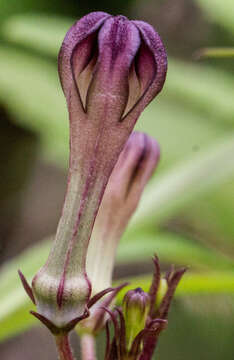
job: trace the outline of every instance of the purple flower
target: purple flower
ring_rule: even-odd
[[[70,154],[67,191],[63,208],[56,235],[48,260],[33,279],[31,297],[33,297],[37,306],[38,315],[57,329],[64,329],[69,327],[85,315],[91,292],[91,285],[86,274],[86,258],[89,241],[96,216],[107,183],[114,166],[140,114],[145,107],[162,89],[165,79],[167,67],[167,60],[165,51],[159,36],[151,26],[141,21],[130,21],[122,15],[114,17],[102,12],[94,12],[84,17],[73,25],[64,39],[59,55],[59,73],[62,86],[68,107],[70,126]]]

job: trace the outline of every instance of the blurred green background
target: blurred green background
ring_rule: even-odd
[[[55,232],[65,191],[68,148],[68,122],[65,101],[59,84],[57,72],[57,53],[66,32],[73,22],[86,13],[95,10],[102,10],[150,22],[161,35],[169,55],[169,70],[164,90],[143,113],[137,124],[137,129],[147,132],[159,141],[162,155],[160,165],[146,191],[138,209],[119,247],[115,278],[132,278],[132,286],[140,284],[147,289],[152,268],[151,257],[155,251],[159,256],[165,271],[172,262],[175,266],[189,265],[189,270],[179,288],[172,309],[168,328],[162,336],[157,353],[160,360],[198,359],[203,360],[233,359],[234,315],[234,56],[209,56],[198,60],[199,49],[206,47],[234,47],[234,0],[117,0],[113,1],[43,0],[0,0],[0,140],[1,147],[0,204],[1,208],[0,229],[0,353],[3,360],[56,359],[54,346],[45,329],[41,328],[27,313],[31,306],[27,301],[16,274],[18,267],[30,279],[46,258],[50,244],[49,236]],[[100,349],[104,342],[100,338]]]

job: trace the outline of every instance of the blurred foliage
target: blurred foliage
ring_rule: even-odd
[[[188,296],[193,297],[192,304],[196,303],[194,299],[200,295],[199,302],[203,296],[220,296],[234,295],[234,226],[233,222],[234,204],[234,78],[228,69],[202,62],[186,62],[170,57],[168,76],[164,91],[143,113],[136,129],[147,132],[159,140],[162,151],[161,164],[145,193],[139,207],[120,244],[117,260],[119,264],[147,261],[155,251],[164,263],[190,266],[189,272],[181,283],[177,293],[180,306],[184,305]],[[66,169],[68,153],[68,125],[65,101],[58,79],[56,60],[59,47],[66,31],[78,16],[95,8],[96,2],[83,2],[72,1],[41,1],[36,3],[31,0],[21,2],[14,0],[0,0],[1,17],[0,35],[1,39],[0,56],[0,101],[15,124],[38,136],[40,143],[41,159]],[[1,340],[20,332],[33,324],[34,320],[27,313],[30,306],[17,277],[16,270],[19,266],[29,280],[47,257],[50,244],[48,240],[31,248],[5,264],[0,271],[0,336]],[[225,4],[219,0],[195,0],[207,21],[221,28],[232,38],[234,31],[233,19],[234,9],[234,0],[226,0]],[[192,313],[181,310],[180,317],[187,317],[194,325],[198,334],[203,329],[202,335],[205,342],[205,320],[188,315]],[[130,4],[122,1],[116,1],[110,4],[104,1],[102,10],[117,11]],[[131,286],[149,287],[150,279],[149,275],[131,279]],[[229,51],[220,49],[207,52],[209,56],[222,56],[233,53],[233,42]],[[168,338],[178,331],[173,327],[168,330]],[[183,331],[179,325],[184,337],[190,333],[190,328]],[[185,357],[175,351],[173,359]],[[201,354],[197,358],[205,359]],[[186,357],[194,358],[187,353]]]
[[[121,13],[128,8],[133,1],[131,0],[111,0],[113,1],[103,0],[100,2],[93,0],[86,1],[84,0],[49,0],[42,0],[35,2],[35,0],[0,0],[0,5],[1,13],[0,18],[5,18],[13,14],[28,13],[38,13],[43,12],[52,14],[56,14],[71,15],[76,18],[83,15],[88,12],[95,11],[104,11],[109,12],[114,14]]]
[[[216,47],[212,48],[203,48],[199,50],[196,54],[196,58],[198,59],[207,58],[225,58],[229,57],[233,58],[234,56],[234,48],[222,47],[224,48]]]
[[[225,3],[218,0],[196,0],[196,1],[203,10],[206,15],[211,21],[216,23],[221,27],[225,28],[227,30],[231,33],[234,33],[234,29],[233,14],[234,5],[232,0],[225,0]]]
[[[212,296],[208,295],[202,296],[185,296],[181,301],[177,301],[172,308],[170,315],[170,319],[168,328],[160,339],[158,352],[156,358],[163,359],[170,359],[179,360],[183,359],[196,360],[205,360],[209,359],[216,360],[224,359],[231,360],[233,356],[233,347],[232,342],[234,331],[233,322],[229,320],[234,313],[234,296],[225,297],[212,294]]]

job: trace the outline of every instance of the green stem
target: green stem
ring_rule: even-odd
[[[68,334],[67,333],[65,334],[60,334],[55,336],[55,340],[59,357],[59,360],[75,360],[71,347]]]
[[[80,339],[81,349],[81,354],[82,360],[96,360],[96,347],[95,340],[94,336],[93,336],[89,334],[83,334]]]

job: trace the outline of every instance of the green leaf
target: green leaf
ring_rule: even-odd
[[[33,325],[35,321],[29,313],[34,307],[26,295],[19,279],[17,271],[21,269],[29,282],[45,261],[49,251],[50,245],[50,241],[43,241],[43,242],[26,250],[20,255],[3,265],[0,270],[0,341],[1,341],[8,337],[16,334]]]
[[[203,48],[199,49],[196,53],[196,57],[197,59],[210,58],[225,58],[234,57],[234,48],[230,47],[206,47],[208,48]]]
[[[187,224],[191,224],[194,229],[199,229],[199,237],[204,243],[204,241],[208,242],[221,251],[233,257],[234,253],[234,234],[233,219],[234,199],[233,195],[234,183],[234,178],[232,177],[226,180],[218,189],[211,189],[203,195],[202,199],[200,198],[195,199],[181,210],[181,215]]]
[[[189,64],[182,61],[177,61],[169,57],[168,74],[167,79],[163,93],[163,97],[168,100],[179,102],[181,107],[186,107],[191,112],[197,112],[204,116],[204,120],[214,124],[216,123],[222,126],[233,125],[234,104],[232,99],[234,95],[234,78],[227,73],[219,69],[214,69],[206,65],[199,63],[193,64]]]
[[[29,329],[30,328],[35,325],[39,325],[36,320],[28,311],[32,310],[36,311],[34,307],[25,296],[25,293],[24,295],[24,300],[21,305],[18,305],[12,312],[8,312],[5,316],[0,318],[0,343],[10,337],[15,336]],[[13,295],[17,295],[15,294],[10,294]]]
[[[150,232],[143,228],[141,231],[136,231],[132,233],[128,234],[128,232],[122,237],[118,251],[117,259],[118,263],[123,263],[142,262],[148,260],[156,253],[161,261],[168,263],[171,263],[205,270],[209,269],[218,271],[219,270],[234,270],[234,260],[230,259],[226,256],[208,247],[202,245],[192,240],[173,233],[165,232]]]
[[[196,155],[187,161],[182,162],[180,165],[176,164],[173,168],[155,177],[144,193],[139,206],[130,223],[132,227],[154,222],[158,223],[172,215],[203,192],[209,190],[218,186],[227,179],[234,175],[234,164],[232,155],[234,152],[234,135],[229,135],[220,142],[213,145],[202,154]]]
[[[36,272],[45,262],[48,255],[51,243],[51,239],[47,239],[42,241],[36,245],[32,246],[24,251],[19,255],[15,257],[1,266],[0,271],[0,286],[1,290],[0,295],[1,299],[8,297],[8,294],[12,289],[21,288],[19,280],[19,277],[17,271],[21,270],[28,279],[30,280]],[[0,306],[0,319],[2,315],[3,316],[6,309]],[[14,297],[11,301],[15,302]],[[7,300],[5,305],[9,304]]]
[[[57,57],[59,49],[66,33],[73,23],[74,21],[71,19],[67,19],[62,17],[54,16],[53,17],[42,14],[33,14],[29,15],[29,14],[24,15],[16,15],[9,18],[2,24],[1,28],[1,32],[4,38],[10,42],[25,46],[32,49],[40,52],[46,55]]]
[[[2,46],[0,50],[0,102],[5,105],[12,116],[19,124],[37,133],[41,138],[43,154],[46,159],[53,159],[63,167],[67,158],[68,148],[68,125],[67,114],[64,97],[58,79],[57,70],[55,66],[44,60],[29,55],[17,50]]]
[[[234,25],[233,18],[234,8],[234,4],[233,0],[225,0],[225,2],[223,2],[219,0],[196,0],[202,10],[206,13],[207,17],[218,24],[222,27],[233,33],[234,33]]]

